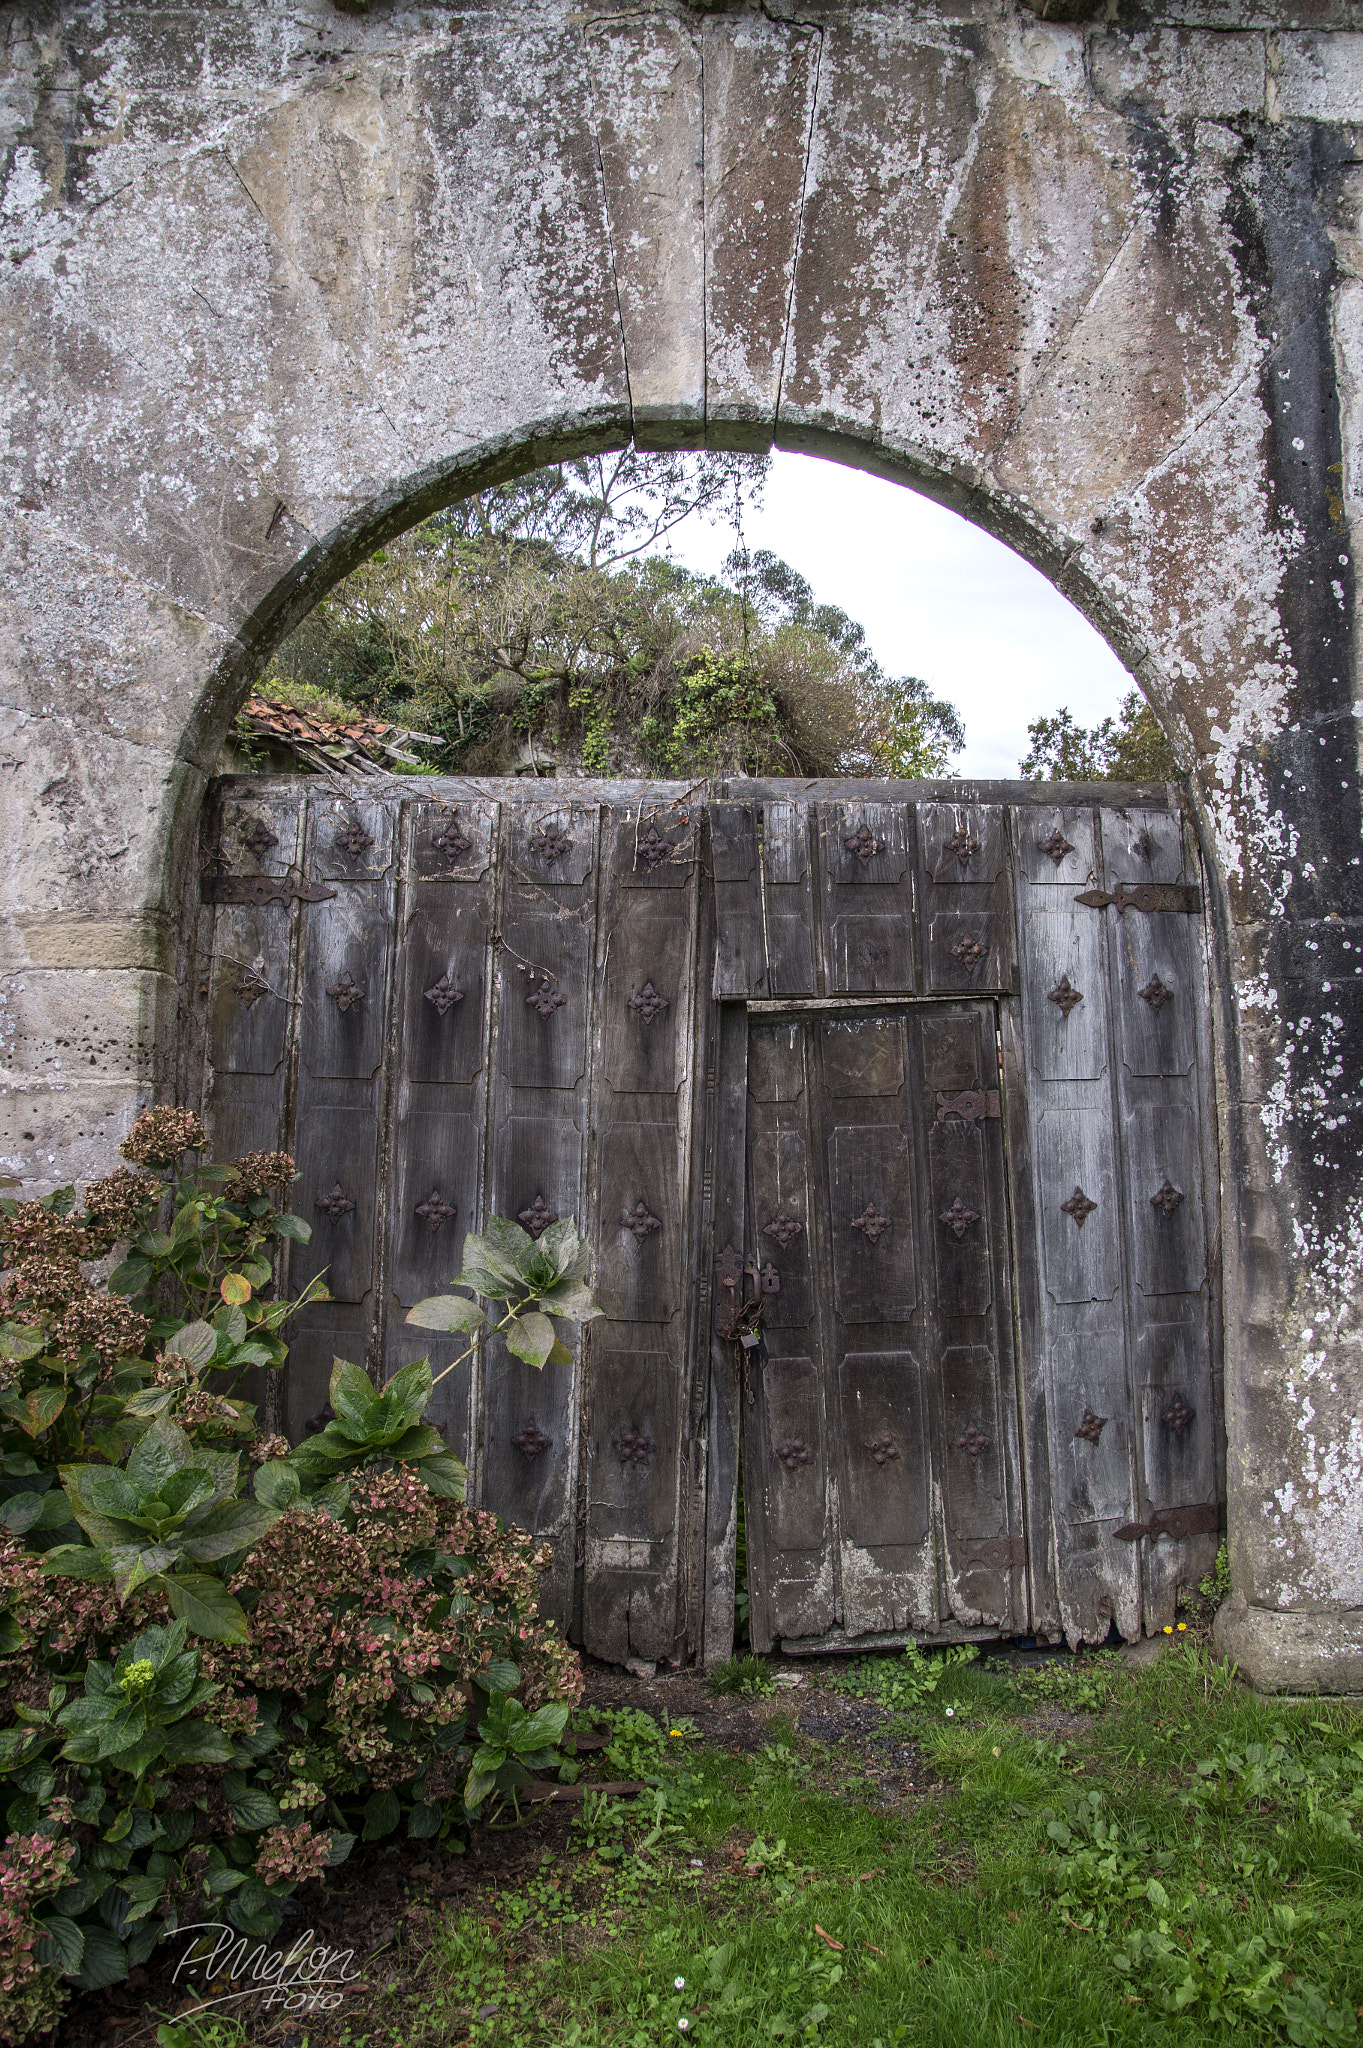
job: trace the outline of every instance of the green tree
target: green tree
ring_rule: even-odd
[[[766,459],[735,455],[657,455],[629,449],[622,454],[548,468],[469,497],[381,549],[330,594],[281,651],[261,694],[316,706],[325,698],[439,737],[443,749],[431,765],[467,773],[866,774],[921,776],[940,773],[964,737],[957,714],[915,678],[890,679],[874,661],[861,626],[835,607],[818,604],[806,579],[766,551],[734,550],[717,577],[696,576],[657,551],[669,530],[692,513],[738,519],[765,479]]]
[[[1146,782],[1176,778],[1178,770],[1167,738],[1152,706],[1134,688],[1122,701],[1118,718],[1106,717],[1089,731],[1077,725],[1068,708],[1029,723],[1030,752],[1018,765],[1021,777],[1038,780]]]

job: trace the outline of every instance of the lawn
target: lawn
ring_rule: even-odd
[[[576,1723],[611,1740],[584,1758],[582,1780],[646,1780],[643,1796],[544,1807],[462,1859],[420,1854],[426,1845],[374,1853],[349,1881],[398,1902],[333,2013],[178,2016],[157,2030],[161,2048],[215,2048],[270,2039],[299,2048],[417,2048],[467,2040],[481,2048],[634,2048],[688,2037],[717,2048],[799,2040],[857,2048],[1014,2048],[1033,2035],[1048,2048],[1213,2041],[1329,2043],[1363,2040],[1362,1725],[1349,1705],[1257,1698],[1197,1640],[1176,1636],[1158,1661],[1135,1669],[1116,1652],[1050,1660],[1003,1655],[956,1663],[888,1653],[857,1665],[750,1659],[719,1697],[690,1673],[645,1684],[597,1669]]]

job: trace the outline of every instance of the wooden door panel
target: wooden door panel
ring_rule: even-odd
[[[1202,1317],[1149,1323],[1138,1332],[1136,1346],[1136,1383],[1140,1393],[1144,1459],[1144,1493],[1152,1510],[1208,1503],[1216,1499],[1215,1425],[1213,1388]]]
[[[934,911],[928,920],[928,960],[930,984],[932,991],[972,993],[1004,988],[1011,986],[1010,925],[1006,912],[984,909]]]
[[[273,904],[261,907],[219,906],[215,913],[210,998],[209,1059],[215,1074],[274,1075],[285,1058],[289,1025],[292,919],[283,905]]]
[[[666,1323],[676,1314],[679,1303],[681,1232],[680,1175],[677,1128],[655,1123],[618,1123],[602,1136],[600,1151],[600,1209],[598,1302],[609,1317],[619,1322]]]
[[[1005,860],[1002,805],[929,803],[919,806],[919,828],[922,836],[924,869],[928,880],[934,883],[992,885],[1003,875]]]
[[[1125,1116],[1126,1168],[1136,1286],[1147,1297],[1199,1293],[1206,1284],[1206,1256],[1203,1229],[1202,1172],[1198,1126],[1193,1106],[1175,1096],[1164,1101],[1131,1105]]]
[[[496,803],[485,801],[438,802],[414,800],[410,805],[412,875],[416,881],[455,881],[472,884],[484,878],[491,866],[500,808]]]
[[[615,898],[608,927],[599,1024],[602,1076],[615,1093],[674,1094],[682,1081],[681,1046],[688,1010],[685,974],[690,938],[690,899],[683,891],[621,890]]]
[[[320,1431],[328,1418],[330,1379],[335,1359],[365,1366],[371,1331],[371,1319],[367,1309],[325,1302],[303,1309],[288,1324],[289,1355],[281,1389],[281,1421],[292,1443]]]
[[[1124,1328],[1119,1316],[1091,1313],[1081,1327],[1055,1335],[1050,1356],[1052,1438],[1057,1508],[1070,1525],[1129,1521],[1133,1508],[1131,1401]]]
[[[491,1212],[518,1221],[537,1238],[551,1221],[581,1217],[582,1137],[576,1125],[564,1118],[515,1116],[500,1120],[495,1130]]]
[[[1031,1032],[1031,1061],[1034,1073],[1041,1081],[1100,1080],[1108,1067],[1108,1029],[1102,949],[1103,929],[1096,914],[1080,905],[1053,910],[1028,903],[1023,909],[1021,937],[1024,979]],[[1039,898],[1043,907],[1049,900],[1049,892]]]
[[[840,992],[897,994],[913,988],[912,927],[901,913],[840,913],[832,919],[830,939],[830,984]]]
[[[993,1301],[983,1134],[977,1124],[952,1119],[932,1125],[928,1134],[931,1222],[939,1314],[949,1318],[987,1315]]]
[[[828,1511],[822,1391],[814,1363],[809,1357],[794,1355],[766,1358],[760,1375],[761,1430],[756,1450],[753,1499],[765,1510],[769,1574],[767,1603],[775,1636],[817,1635],[826,1631],[833,1621],[833,1573],[828,1541]]]
[[[835,1100],[902,1097],[905,1085],[905,1026],[901,1017],[842,1018],[835,1015],[820,1020],[820,1050],[824,1090]]]
[[[1007,1453],[999,1401],[999,1362],[993,1346],[957,1344],[944,1347],[940,1357],[940,1384],[945,1446],[944,1468],[950,1500],[948,1535],[991,1536],[1001,1533],[1001,1504],[1004,1498],[1004,1470]]]
[[[383,1058],[389,961],[393,920],[393,890],[390,882],[355,884],[339,890],[334,900],[310,906],[306,925],[300,1031],[300,1059],[309,1072],[320,1078],[369,1078],[375,1074]]]
[[[378,880],[392,868],[398,819],[397,807],[392,801],[355,799],[348,795],[327,796],[312,792],[309,799],[309,866],[313,880],[353,882]]]
[[[472,886],[417,882],[409,891],[409,908],[399,965],[404,984],[402,1073],[407,1081],[418,1084],[455,1085],[473,1083],[483,1071],[486,979],[489,945],[488,909],[481,890]]]
[[[359,1303],[371,1289],[373,1277],[375,1177],[378,1127],[376,1114],[366,1106],[313,1098],[299,1116],[295,1145],[300,1177],[294,1193],[294,1210],[313,1225],[310,1243],[291,1247],[290,1274],[296,1292],[307,1278],[325,1269],[328,1289],[335,1301]]]
[[[1038,1192],[1041,1215],[1045,1286],[1054,1301],[1062,1304],[1114,1300],[1120,1285],[1118,1237],[1120,1225],[1111,1116],[1105,1098],[1042,1110],[1035,1132]]]
[[[567,1508],[575,1463],[575,1447],[572,1420],[573,1366],[548,1364],[538,1371],[510,1354],[499,1337],[486,1347],[484,1379],[496,1381],[497,1399],[484,1404],[482,1449],[485,1505],[535,1535],[561,1529]],[[567,1557],[556,1558],[557,1578],[571,1572],[571,1544]],[[562,1593],[553,1604],[562,1612]]]
[[[559,917],[518,912],[507,917],[500,963],[500,999],[501,1072],[517,1088],[573,1090],[583,1078],[587,1067],[589,933],[579,918],[569,915]]]
[[[845,1536],[854,1544],[867,1550],[890,1546],[916,1551],[930,1534],[929,1499],[930,1474],[929,1435],[922,1367],[909,1351],[845,1354],[839,1367],[841,1424],[844,1434]]]
[[[803,1095],[805,1087],[804,1054],[805,1030],[799,1023],[751,1026],[748,1055],[747,1084],[748,1094],[757,1102],[793,1102]]]
[[[391,1257],[391,1289],[405,1308],[430,1295],[447,1291],[459,1270],[464,1235],[479,1227],[482,1135],[479,1124],[468,1114],[413,1110],[399,1122],[394,1153],[396,1175],[390,1235]]]
[[[766,804],[763,811],[763,909],[768,988],[770,995],[796,997],[815,993],[814,921],[809,806],[782,802]]]
[[[777,1106],[751,1104],[749,1113],[757,1127],[751,1139],[752,1200],[751,1205],[763,1303],[763,1326],[768,1329],[805,1329],[812,1322],[815,1312],[809,1219],[811,1214],[808,1151],[803,1120],[794,1121]],[[771,1122],[760,1114],[761,1109],[776,1113]]]
[[[272,1151],[281,1149],[284,1097],[282,1084],[274,1076],[215,1075],[204,1112],[214,1162],[223,1163],[255,1150]],[[289,1193],[286,1206],[292,1206],[297,1199],[296,1192]]]
[[[768,986],[760,884],[757,813],[754,804],[714,804],[709,807],[710,847],[714,881],[716,944],[713,990],[716,999],[765,994]]]
[[[662,1542],[675,1529],[679,1382],[676,1364],[666,1353],[604,1348],[594,1343],[589,1433],[589,1537],[599,1542],[634,1541]]]
[[[511,808],[510,849],[512,872],[518,880],[549,889],[584,883],[593,866],[597,807],[569,802],[542,805],[524,802]]]
[[[1118,976],[1117,1000],[1122,1059],[1135,1076],[1189,1076],[1197,1054],[1194,982],[1196,950],[1200,937],[1190,918],[1174,912],[1151,916],[1130,912],[1117,922],[1112,937]]]
[[[1069,897],[1085,889],[1097,871],[1094,812],[1088,807],[1017,805],[1013,810],[1015,829],[1015,855],[1018,877],[1026,886],[1068,891]]]
[[[844,1126],[835,1130],[829,1140],[829,1218],[833,1255],[833,1295],[836,1312],[845,1324],[874,1323],[906,1319],[914,1313],[918,1298],[907,1142],[900,1130],[885,1126]]]

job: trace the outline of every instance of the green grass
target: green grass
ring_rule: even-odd
[[[885,1728],[921,1751],[905,1801],[878,1805],[859,1756],[807,1741],[787,1715],[766,1718],[760,1751],[740,1758],[705,1748],[691,1731],[652,1743],[622,1715],[617,1738],[659,1782],[644,1801],[589,1804],[567,1858],[545,1859],[532,1881],[489,1902],[444,1917],[417,2001],[394,2010],[392,2039],[410,2048],[466,2039],[483,2048],[648,2048],[684,2037],[722,2048],[807,2040],[846,2048],[1014,2048],[1031,2037],[1050,2048],[1189,2043],[1343,2043],[1363,2040],[1363,1721],[1329,1704],[1287,1706],[1251,1695],[1193,1644],[1180,1644],[1154,1667],[1133,1675],[1114,1657],[1047,1666],[1044,1686],[985,1661],[947,1666],[917,1706],[895,1713]],[[892,1682],[871,1669],[863,1688],[873,1697]]]

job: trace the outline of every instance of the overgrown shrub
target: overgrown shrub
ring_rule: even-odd
[[[378,1389],[358,1366],[336,1362],[327,1427],[295,1449],[260,1432],[256,1409],[237,1392],[243,1372],[285,1364],[281,1326],[300,1303],[273,1294],[275,1244],[311,1234],[282,1204],[294,1163],[281,1153],[180,1170],[205,1137],[191,1113],[157,1109],[139,1119],[123,1151],[134,1165],[86,1189],[0,1204],[5,1274],[0,1293],[0,1806],[0,2041],[16,2043],[55,2020],[69,1983],[95,1989],[118,1980],[180,1926],[225,1921],[255,1939],[273,1934],[291,1890],[347,1856],[356,1838],[456,1836],[560,1756],[558,1741],[582,1685],[575,1655],[535,1613],[535,1576],[548,1560],[524,1535],[463,1503],[464,1472],[424,1417],[433,1375],[421,1359]],[[529,1312],[507,1332],[523,1355],[549,1355],[562,1301],[593,1313],[584,1285],[585,1249],[568,1224],[547,1253],[521,1233],[466,1241],[466,1264],[527,1257],[535,1276],[505,1293]],[[105,1286],[85,1274],[122,1239],[129,1250]],[[456,1310],[476,1332],[482,1313],[459,1297]]]

